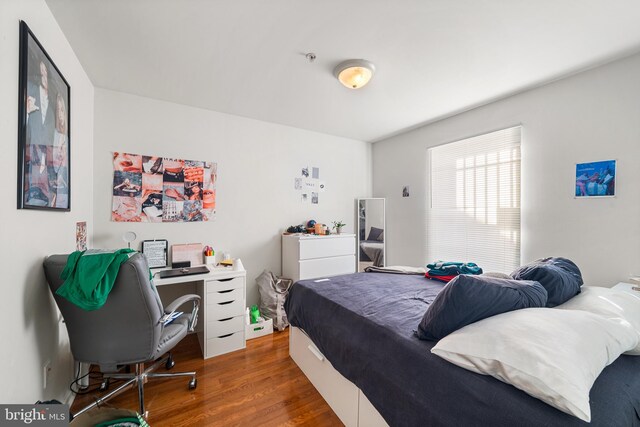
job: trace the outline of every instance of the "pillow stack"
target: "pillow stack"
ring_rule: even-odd
[[[564,303],[578,294],[583,283],[580,271],[576,264],[565,258],[553,257],[534,261],[517,269],[508,276],[498,273],[489,273],[482,275],[482,270],[474,264],[452,263],[440,262],[428,265],[427,277],[431,278],[430,273],[437,270],[436,274],[461,274],[450,277],[450,281],[437,296],[425,313],[418,327],[417,334],[420,339],[437,340],[462,327],[495,315],[519,309],[537,307],[554,307]],[[467,271],[472,274],[481,274],[478,276],[467,275]]]
[[[558,409],[587,422],[591,420],[589,393],[596,379],[605,367],[615,361],[621,354],[640,355],[640,298],[618,290],[588,286],[581,289],[583,282],[580,271],[574,263],[564,258],[545,258],[521,267],[511,274],[512,280],[479,276],[459,276],[445,287],[429,307],[420,324],[417,333],[420,338],[440,341],[431,349],[432,353],[458,366],[477,373],[489,375],[514,386]]]

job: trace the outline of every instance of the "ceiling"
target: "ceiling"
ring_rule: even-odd
[[[47,0],[49,6],[95,86],[305,129],[367,141],[375,141],[598,64],[640,51],[640,3],[636,0],[314,0]],[[378,67],[370,85],[356,91],[345,88],[331,75],[336,63],[353,58],[366,58]],[[310,64],[303,54],[314,51],[318,58]]]

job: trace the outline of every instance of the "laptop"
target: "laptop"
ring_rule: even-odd
[[[158,274],[158,278],[168,278],[186,276],[190,275],[203,274],[209,273],[211,271],[205,266],[197,266],[193,267],[178,268],[160,271]]]

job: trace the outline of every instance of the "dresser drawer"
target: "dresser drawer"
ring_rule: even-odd
[[[231,333],[238,332],[244,330],[245,326],[245,315],[232,317],[215,320],[211,320],[207,322],[207,328],[206,337],[207,339],[214,338]]]
[[[205,316],[208,322],[209,321],[244,315],[244,299],[241,294],[237,299],[229,299],[225,301],[215,302],[208,302],[205,308],[206,311]]]
[[[355,272],[355,256],[353,255],[318,259],[306,260],[299,261],[300,274],[299,275],[300,280],[307,279],[318,278],[353,273]]]
[[[205,353],[207,357],[211,357],[222,354],[241,349],[245,347],[244,331],[240,331],[234,333],[226,334],[213,338],[207,339]]]
[[[235,278],[215,280],[208,280],[206,283],[206,291],[207,293],[223,291],[231,289],[242,288],[244,285],[244,277],[235,277]]]
[[[236,288],[234,289],[224,290],[213,292],[207,294],[207,304],[221,304],[243,299],[244,293],[243,288]]]
[[[348,255],[355,255],[355,241],[354,237],[347,237],[343,238],[333,237],[323,238],[301,239],[299,242],[299,259],[301,260]]]

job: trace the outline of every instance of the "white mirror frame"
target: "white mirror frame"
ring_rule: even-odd
[[[387,240],[386,217],[386,198],[357,198],[356,201],[355,229],[356,239],[356,271],[360,273],[360,254],[361,250],[360,245],[360,201],[367,201],[380,200],[382,203],[382,214],[384,235],[383,244],[383,268],[387,263],[387,259],[386,244]],[[366,237],[366,228],[365,230],[365,239]]]

